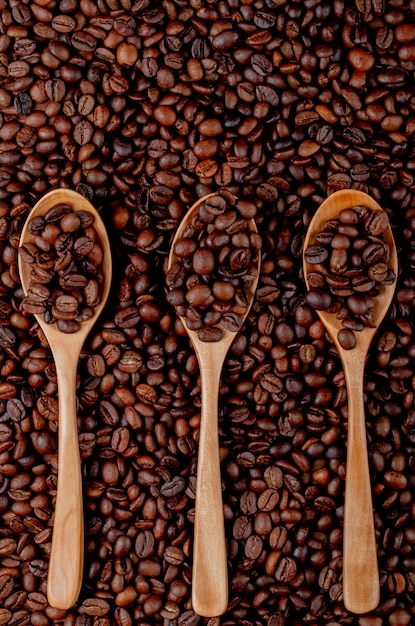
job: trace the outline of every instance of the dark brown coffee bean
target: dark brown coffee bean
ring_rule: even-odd
[[[108,602],[102,599],[98,598],[88,598],[82,602],[82,607],[83,611],[88,615],[95,616],[101,616],[105,615],[109,612],[110,608]]]
[[[76,298],[72,296],[68,295],[57,296],[53,310],[53,314],[55,318],[66,319],[73,319],[77,316],[78,310],[78,302]]]
[[[58,32],[66,33],[70,32],[74,29],[76,24],[74,19],[67,15],[63,14],[61,15],[57,15],[52,21],[52,25],[54,29]]]
[[[8,575],[2,575],[0,578],[0,596],[3,600],[8,597],[12,593],[13,585],[14,585],[12,577]]]
[[[223,336],[223,331],[218,327],[205,327],[198,330],[198,336],[201,341],[208,342],[216,342],[221,340]]]
[[[0,624],[8,624],[12,616],[12,614],[9,610],[4,608],[0,608]]]
[[[305,258],[308,263],[312,264],[316,264],[323,263],[328,257],[328,252],[321,246],[310,246],[305,253]]]
[[[293,558],[287,557],[283,557],[279,563],[276,571],[275,576],[278,581],[284,582],[288,582],[293,579],[296,575],[297,571],[297,567],[295,562]]]
[[[339,343],[343,349],[349,350],[354,348],[356,345],[356,337],[354,333],[351,329],[347,328],[343,328],[338,332],[337,336]]]
[[[329,292],[320,288],[316,287],[309,290],[306,297],[307,304],[313,308],[320,310],[326,310],[332,306],[333,300]]]

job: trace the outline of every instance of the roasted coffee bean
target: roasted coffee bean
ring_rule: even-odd
[[[344,328],[338,331],[337,338],[342,348],[348,350],[353,349],[356,345],[356,337],[353,331],[349,328]]]
[[[328,251],[320,245],[315,245],[313,246],[309,246],[305,252],[305,258],[308,263],[313,264],[317,264],[324,263],[328,257]],[[332,238],[330,235],[330,240]]]
[[[306,297],[306,301],[308,305],[315,309],[322,310],[327,310],[332,306],[333,302],[333,298],[330,292],[318,287],[312,287],[307,293]]]
[[[97,616],[101,616],[106,615],[109,611],[110,607],[107,601],[99,598],[88,598],[82,602],[82,607],[83,611],[88,615]]]
[[[8,624],[12,616],[12,614],[9,609],[1,608],[0,611],[0,624]]]

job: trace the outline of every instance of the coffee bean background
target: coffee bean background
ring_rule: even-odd
[[[415,2],[411,0],[303,0],[163,0],[0,0],[0,623],[15,626],[192,626],[198,624],[233,626],[404,626],[414,623],[415,605],[415,340],[413,330],[415,283],[414,135],[415,129]],[[223,187],[258,206],[257,226],[263,238],[262,272],[254,307],[225,361],[220,394],[220,439],[230,587],[228,611],[219,618],[199,618],[191,608],[192,538],[201,385],[195,355],[172,309],[166,304],[164,282],[169,247],[181,217],[197,198]],[[401,268],[395,300],[377,336],[368,361],[365,393],[369,452],[381,583],[380,607],[364,617],[347,613],[342,602],[342,533],[347,424],[346,390],[340,360],[315,313],[306,304],[301,265],[302,242],[310,219],[321,202],[334,190],[351,187],[370,193],[388,213],[399,250]],[[47,605],[46,588],[57,474],[57,392],[54,366],[47,343],[34,320],[19,313],[22,291],[16,264],[19,235],[30,208],[46,192],[59,186],[74,189],[91,199],[107,224],[113,251],[115,272],[110,302],[81,354],[77,393],[85,511],[85,573],[78,604],[66,612]]]

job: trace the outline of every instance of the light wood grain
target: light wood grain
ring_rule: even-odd
[[[226,355],[237,333],[222,328],[223,338],[218,342],[204,342],[199,340],[197,332],[187,329],[185,321],[182,317],[182,322],[189,336],[197,357],[201,376],[201,411],[196,489],[192,580],[192,603],[194,611],[199,615],[207,617],[219,616],[226,611],[228,600],[228,582],[226,542],[224,524],[218,432],[218,397],[221,372]],[[173,250],[175,242],[181,238],[185,229],[199,209],[200,204],[213,194],[208,194],[197,201],[183,219],[176,233],[169,258],[169,268],[176,259]],[[257,278],[250,286],[250,300],[252,304],[258,281],[260,268],[260,258],[258,258]],[[257,230],[254,220],[249,221],[250,230]]]
[[[88,200],[75,191],[64,189],[57,189],[48,193],[34,206],[27,219],[21,234],[20,244],[34,241],[27,224],[36,215],[43,215],[57,203],[64,202],[70,205],[74,211],[81,210],[94,214],[94,228],[104,252],[103,263],[103,271],[105,279],[102,289],[100,304],[95,308],[92,318],[80,324],[80,329],[74,334],[64,334],[53,324],[47,324],[41,315],[35,316],[47,339],[55,362],[57,378],[59,410],[58,451],[58,477],[52,541],[48,577],[47,593],[50,606],[61,609],[70,608],[77,600],[82,582],[84,554],[84,530],[82,496],[81,466],[78,441],[76,394],[77,367],[81,350],[86,338],[101,312],[108,297],[112,273],[111,253],[106,229],[98,213]],[[30,266],[19,256],[19,270],[24,292],[27,293],[30,283]]]
[[[318,310],[319,316],[334,342],[341,358],[344,370],[348,397],[348,429],[344,519],[343,563],[343,601],[348,610],[357,614],[361,614],[375,609],[379,602],[379,577],[367,445],[364,400],[364,374],[366,357],[374,335],[390,306],[397,282],[384,287],[384,291],[377,298],[373,312],[376,328],[366,328],[360,332],[356,332],[357,344],[353,350],[343,350],[337,339],[337,332],[342,326],[333,314]],[[359,205],[363,205],[374,211],[382,211],[380,205],[367,194],[354,190],[341,190],[330,195],[321,205],[310,223],[304,243],[303,252],[304,277],[308,288],[308,274],[314,268],[304,260],[304,251],[315,242],[315,236],[323,227],[326,220],[336,217],[342,209]],[[384,238],[391,248],[390,266],[397,277],[398,265],[396,247],[391,230],[389,226]]]

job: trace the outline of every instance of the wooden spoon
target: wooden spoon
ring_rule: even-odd
[[[342,326],[334,314],[323,311],[317,311],[319,316],[334,342],[343,364],[348,396],[348,431],[344,518],[343,573],[343,599],[347,610],[356,613],[364,613],[375,609],[379,602],[379,581],[377,556],[366,436],[364,406],[364,373],[365,363],[370,344],[390,305],[394,294],[396,281],[392,284],[385,286],[381,294],[375,297],[375,305],[373,309],[375,328],[365,328],[360,332],[356,332],[356,347],[350,350],[343,349],[337,339],[337,333]],[[382,211],[378,203],[365,193],[354,190],[341,190],[330,195],[321,205],[310,223],[304,243],[303,254],[304,278],[309,289],[308,275],[314,268],[304,259],[304,251],[315,242],[315,235],[323,229],[326,220],[337,217],[342,209],[363,205],[374,211]],[[390,267],[397,277],[398,265],[396,247],[391,230],[389,226],[384,237],[390,248]]]
[[[227,353],[237,333],[222,328],[223,336],[219,342],[204,342],[199,339],[197,332],[188,329],[185,320],[181,318],[184,327],[191,341],[198,360],[201,378],[201,412],[195,508],[192,587],[192,603],[194,611],[200,616],[213,617],[223,614],[227,608],[228,596],[228,579],[221,481],[218,433],[218,399],[221,370]],[[216,194],[209,194],[200,198],[187,213],[179,226],[173,241],[168,263],[168,268],[177,260],[173,251],[176,241],[182,238],[184,231],[198,211],[200,205],[209,197]],[[257,277],[250,287],[250,304],[252,304],[259,276],[260,262],[259,256]],[[249,226],[252,231],[257,231],[255,221],[250,219]]]
[[[29,214],[22,231],[20,245],[33,242],[34,238],[28,229],[28,223],[33,217],[43,215],[56,204],[63,202],[71,206],[74,211],[82,210],[94,214],[94,228],[103,251],[103,268],[104,282],[102,286],[101,300],[90,319],[81,323],[78,332],[66,335],[53,324],[46,323],[42,315],[34,315],[46,336],[55,361],[58,389],[59,414],[58,449],[58,478],[52,542],[49,567],[47,593],[50,606],[61,609],[67,609],[76,602],[81,587],[84,555],[82,487],[80,454],[78,444],[76,390],[77,367],[81,350],[86,338],[101,312],[108,297],[111,282],[112,270],[110,245],[105,227],[98,213],[86,198],[74,191],[67,189],[57,189],[48,193],[38,201]],[[27,294],[30,283],[30,265],[19,256],[19,270],[24,292]]]

